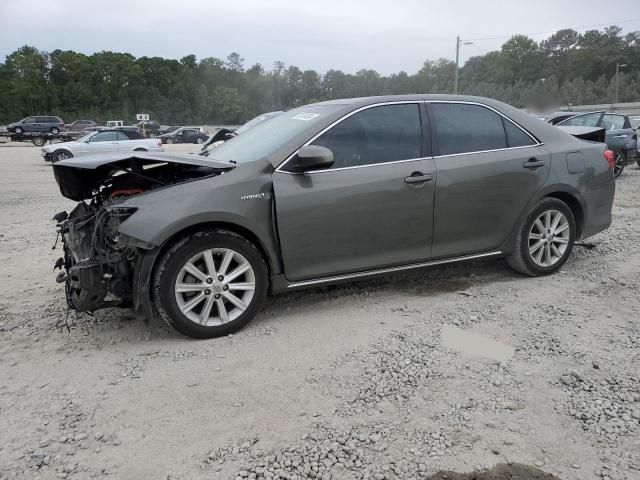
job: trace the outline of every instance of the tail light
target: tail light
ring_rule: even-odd
[[[608,163],[609,167],[609,168],[614,169],[615,165],[615,153],[611,150],[605,150],[604,152],[604,156]]]

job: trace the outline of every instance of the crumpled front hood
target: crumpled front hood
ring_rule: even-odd
[[[127,172],[135,170],[140,171],[144,176],[144,168],[161,165],[181,165],[197,167],[208,169],[213,173],[229,170],[235,168],[235,164],[210,160],[205,157],[187,154],[132,152],[127,153],[99,155],[79,158],[73,158],[57,162],[53,164],[54,175],[63,196],[72,200],[81,201],[92,197],[95,191],[99,189],[103,183],[119,171]]]

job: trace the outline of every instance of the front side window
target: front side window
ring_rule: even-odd
[[[478,105],[447,103],[431,103],[431,111],[433,118],[433,131],[436,141],[437,155],[450,155],[501,149],[507,148],[507,139],[502,117],[488,108]]]
[[[109,132],[100,132],[93,136],[90,140],[92,143],[99,142],[116,141],[117,137],[116,132],[112,131],[107,131]]]
[[[602,117],[602,112],[596,112],[575,116],[570,118],[557,124],[559,126],[578,126],[597,127],[601,117]]]
[[[35,118],[36,117],[27,117],[29,118],[25,118],[22,123],[36,123]]]
[[[422,139],[420,116],[418,104],[397,104],[372,107],[352,115],[333,127],[315,140],[312,144],[325,147],[331,150],[334,156],[334,164],[332,168],[342,168],[421,158]]]

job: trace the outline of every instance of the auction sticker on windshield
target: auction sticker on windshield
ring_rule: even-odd
[[[300,113],[291,118],[293,119],[307,121],[311,120],[319,116],[319,114],[311,113]]]

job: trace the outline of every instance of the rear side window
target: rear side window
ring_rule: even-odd
[[[596,112],[594,113],[584,114],[572,117],[568,119],[557,124],[559,126],[578,126],[597,127],[601,117],[602,117],[602,112]]]
[[[336,125],[314,141],[313,145],[323,146],[330,149],[334,155],[334,164],[332,168],[341,168],[376,164],[395,161],[421,158],[421,145],[422,141],[420,116],[418,104],[396,104],[369,108],[353,115]]]
[[[514,124],[510,121],[503,118],[504,127],[507,137],[507,141],[508,147],[519,147],[535,145],[537,142],[532,139],[531,136],[526,133],[520,128]]]
[[[500,149],[507,148],[507,140],[502,117],[488,108],[477,105],[462,104],[432,103],[431,110],[433,117],[433,132],[436,139],[437,155],[450,155]]]
[[[603,126],[608,130],[617,130],[625,128],[625,117],[621,115],[607,114],[603,118]]]
[[[119,132],[116,132],[118,141],[124,141],[129,140],[129,136],[126,134],[122,132],[118,131]]]
[[[35,117],[35,122],[38,123],[49,123],[47,117]]]

